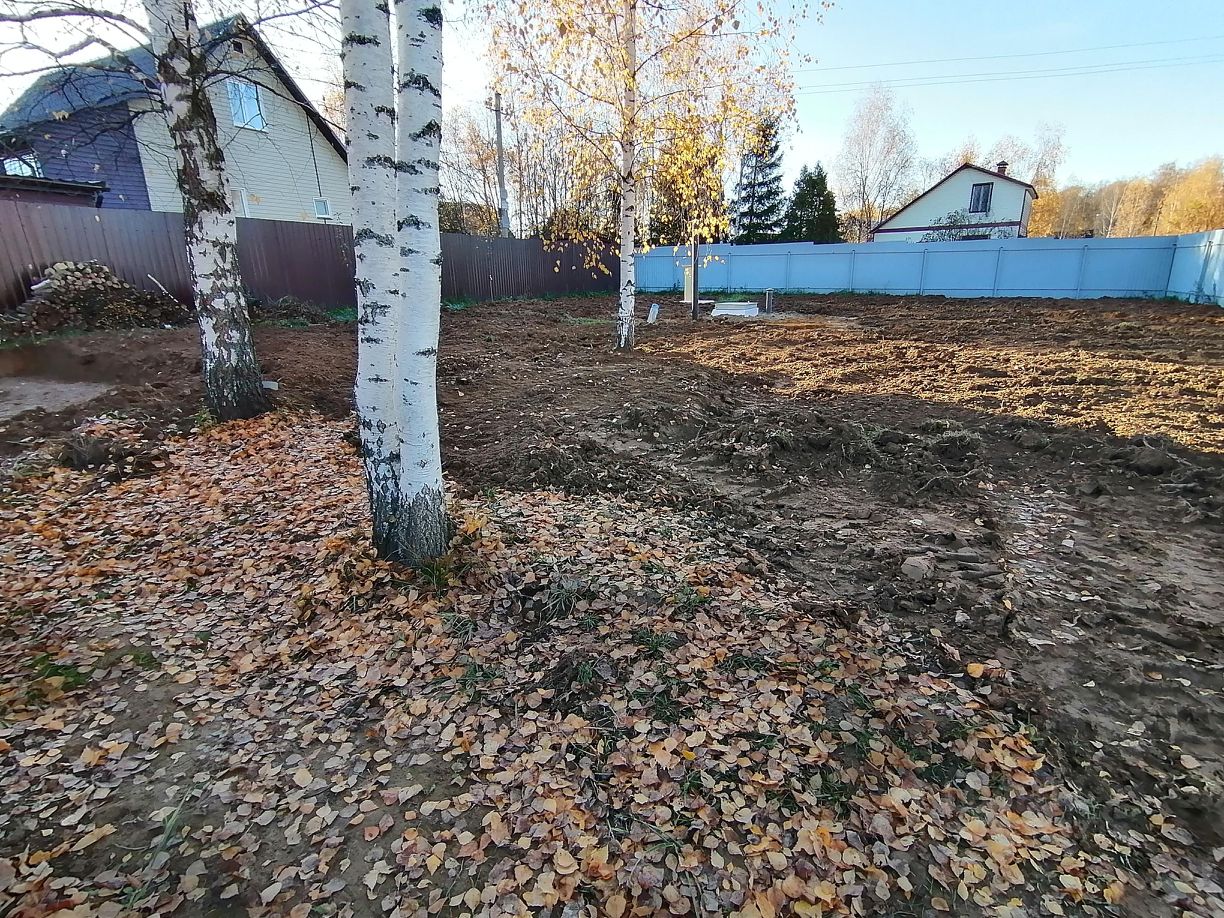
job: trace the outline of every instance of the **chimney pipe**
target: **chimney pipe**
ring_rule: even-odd
[[[1006,161],[999,161],[996,165],[996,169],[997,173],[1004,176],[1007,174],[1008,162]]]

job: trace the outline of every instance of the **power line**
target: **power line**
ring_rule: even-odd
[[[802,89],[817,89],[870,86],[882,82],[892,86],[921,85],[929,81],[954,79],[958,80],[985,77],[1006,77],[1030,75],[1058,74],[1077,72],[1091,72],[1100,68],[1133,67],[1140,65],[1171,63],[1195,63],[1209,61],[1219,57],[1222,51],[1202,55],[1122,61],[1101,62],[1093,64],[1080,64],[1062,67],[963,73],[949,73],[890,78],[881,81],[877,79],[830,83],[821,83],[798,87]]]
[[[1121,44],[1081,48],[967,57],[886,62],[826,67],[814,67],[797,69],[795,73],[810,72],[826,72],[830,71],[930,64],[972,62],[976,61],[1010,59],[1090,52],[1205,41],[1224,40],[1224,35],[1215,35],[1135,43]]]
[[[809,95],[859,92],[868,87],[875,85],[901,89],[951,85],[1003,82],[1134,71],[1224,63],[1224,56],[1178,59],[1167,59],[1162,62],[1143,65],[1099,65],[1095,69],[1075,68],[1066,68],[1032,72],[1018,71],[1011,75],[948,75],[956,78],[915,78],[926,82],[868,81],[851,84],[818,84],[808,87],[799,87],[795,95]]]

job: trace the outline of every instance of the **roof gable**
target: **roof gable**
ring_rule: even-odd
[[[0,114],[0,135],[23,131],[36,125],[88,109],[115,105],[150,97],[156,86],[156,61],[150,47],[142,46],[123,52],[119,52],[89,63],[60,67],[43,74]],[[334,129],[321,115],[281,64],[271,49],[245,18],[239,15],[220,20],[200,28],[202,42],[209,52],[230,39],[241,38],[252,41],[271,71],[341,157],[346,159],[346,147]]]
[[[993,180],[1002,180],[1021,186],[1032,193],[1034,199],[1038,198],[1038,193],[1032,184],[1010,176],[970,163],[964,163],[901,207],[895,213],[881,221],[872,228],[871,232],[881,229],[899,217],[908,209],[965,170],[972,170],[989,177]]]

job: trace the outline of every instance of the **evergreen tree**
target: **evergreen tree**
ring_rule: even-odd
[[[817,163],[814,171],[803,166],[786,210],[782,238],[788,241],[807,241],[822,244],[843,242],[834,192],[828,187],[827,175],[821,164]]]
[[[736,187],[733,208],[733,242],[740,244],[746,244],[777,241],[783,228],[785,201],[782,185],[780,144],[776,119],[770,118],[760,122],[748,150],[741,159],[740,175]]]

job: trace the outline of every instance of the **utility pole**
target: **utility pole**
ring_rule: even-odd
[[[495,92],[494,101],[497,157],[497,171],[499,198],[498,215],[499,235],[504,238],[510,236],[507,188],[506,190],[502,119],[501,92]]]

